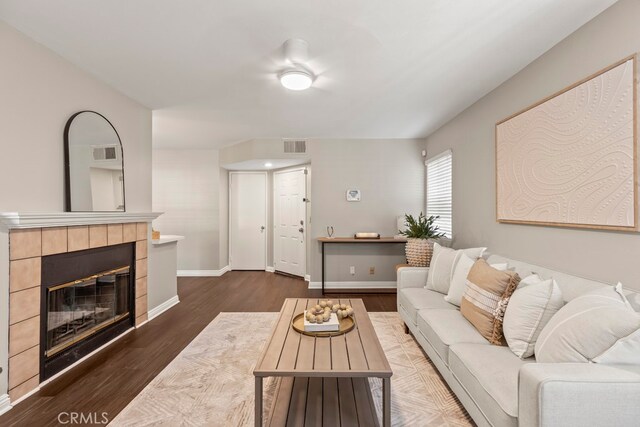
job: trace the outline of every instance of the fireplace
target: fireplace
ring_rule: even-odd
[[[42,257],[41,314],[41,363],[40,376],[42,382],[135,325],[135,250],[133,242],[118,245]]]
[[[148,222],[156,218],[158,214],[138,213],[0,213],[0,271],[8,280],[0,280],[0,313],[4,313],[8,322],[8,331],[0,331],[0,344],[7,349],[8,362],[0,372],[0,411],[2,411],[2,395],[8,391],[11,401],[16,402],[37,389],[42,380],[49,379],[58,372],[134,327],[140,327],[147,322]],[[48,331],[49,312],[65,312],[70,318]],[[81,312],[90,294],[95,294],[93,314],[69,313],[74,306],[74,312]],[[124,281],[129,287],[129,293],[120,291]],[[110,313],[103,309],[105,304],[114,308]]]

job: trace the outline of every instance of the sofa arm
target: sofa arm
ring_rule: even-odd
[[[640,419],[640,365],[607,365],[587,363],[531,363],[523,366],[519,373],[518,422],[520,427],[583,426],[637,426]]]
[[[408,288],[415,288],[424,287],[426,284],[429,267],[400,267],[397,271],[397,289]]]

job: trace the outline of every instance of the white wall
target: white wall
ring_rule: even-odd
[[[152,225],[163,234],[174,234],[186,236],[178,245],[178,270],[217,270],[222,267],[220,263],[220,183],[221,174],[218,165],[218,150],[153,150],[153,211],[165,212]]]
[[[64,169],[63,136],[64,126],[71,115],[82,110],[95,110],[108,118],[117,130],[122,141],[124,153],[126,196],[126,209],[131,212],[147,212],[151,210],[151,114],[150,110],[111,88],[44,47],[23,35],[0,20],[0,44],[2,95],[0,105],[3,162],[0,173],[0,211],[64,211]]]
[[[492,252],[573,274],[608,282],[622,281],[626,286],[640,290],[640,278],[637,265],[640,254],[640,238],[637,233],[630,233],[520,225],[498,224],[495,219],[495,186],[494,127],[496,122],[640,50],[640,0],[621,0],[546,53],[515,76],[462,113],[430,136],[426,144],[430,157],[448,148],[453,148],[453,210],[454,244],[459,247],[486,245]]]

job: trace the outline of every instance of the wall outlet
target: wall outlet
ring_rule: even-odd
[[[370,275],[374,275],[375,273],[375,266],[374,268],[373,266],[369,268],[369,273]]]
[[[351,266],[350,269],[350,273],[351,275],[355,275],[355,266]]]

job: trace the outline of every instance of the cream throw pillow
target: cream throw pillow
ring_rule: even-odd
[[[459,307],[461,304],[462,299],[467,287],[467,276],[477,258],[473,259],[469,257],[466,253],[461,255],[459,260],[455,267],[454,273],[452,277],[450,286],[447,294],[444,298],[446,301]],[[492,264],[491,267],[502,271],[507,269],[508,265],[506,264]]]
[[[511,296],[505,314],[503,324],[503,333],[509,347],[515,355],[523,359],[530,357],[534,354],[534,348],[537,340],[542,330],[552,317],[564,304],[562,294],[555,280],[551,279],[542,281],[536,274],[522,280],[515,292]]]
[[[593,291],[578,297],[567,303],[549,322],[542,331],[535,346],[536,361],[542,363],[571,362],[590,362],[608,364],[640,364],[640,315],[631,308],[622,291],[622,287],[620,283],[615,287],[609,287]]]
[[[465,254],[470,257],[476,259],[482,256],[486,248],[472,248],[460,250],[456,250],[442,246],[434,242],[434,249],[427,277],[426,289],[432,290],[444,294],[448,293],[454,270],[461,256]]]

